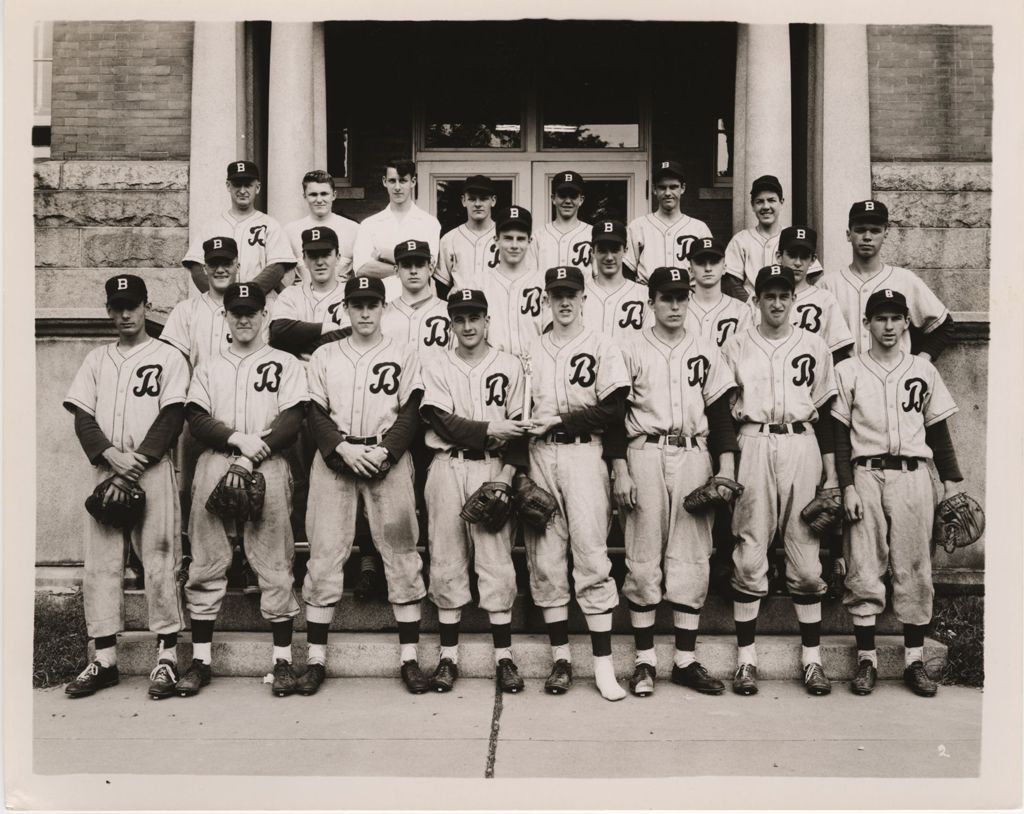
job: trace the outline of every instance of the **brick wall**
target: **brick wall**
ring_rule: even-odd
[[[915,26],[868,26],[869,83],[871,114],[872,160],[991,161],[992,62],[992,33],[989,27]]]
[[[56,159],[188,159],[189,153],[192,38],[192,22],[116,22],[59,22],[54,25],[52,99],[52,131],[51,156]]]

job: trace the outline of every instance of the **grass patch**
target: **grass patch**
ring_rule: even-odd
[[[73,594],[35,594],[35,621],[33,641],[33,688],[58,686],[71,680],[83,670],[87,662],[87,639],[82,595],[80,591]]]
[[[979,595],[943,596],[935,596],[932,637],[948,646],[948,659],[946,669],[941,679],[941,683],[976,687],[982,687],[984,682],[983,642],[984,638],[984,597]]]

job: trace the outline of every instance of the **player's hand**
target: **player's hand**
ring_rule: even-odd
[[[612,488],[613,497],[620,510],[627,511],[635,508],[637,497],[637,487],[630,474],[625,459],[614,459],[612,466],[614,477]]]
[[[540,437],[546,435],[561,422],[560,416],[556,415],[551,417],[533,419],[530,423],[529,433],[535,437]]]
[[[496,440],[500,442],[508,441],[522,436],[529,432],[533,423],[529,421],[502,419],[488,423],[487,432],[488,437]]]
[[[947,499],[964,491],[962,487],[961,483],[952,481],[943,481],[944,489],[944,499]]]
[[[133,481],[137,481],[142,474],[148,462],[145,456],[132,452],[122,452],[113,447],[109,447],[103,454],[103,456],[116,474]]]
[[[863,505],[855,487],[852,484],[843,491],[843,503],[844,513],[847,521],[854,522],[861,520],[863,517]]]
[[[375,473],[377,473],[381,470],[388,458],[388,452],[386,448],[382,446],[367,447],[364,453],[364,459],[372,466]]]
[[[366,456],[367,448],[362,445],[351,444],[343,441],[335,449],[348,467],[359,476],[369,478],[373,477],[378,472],[378,467]]]
[[[246,434],[235,432],[228,440],[228,444],[238,449],[241,455],[250,459],[254,464],[258,464],[270,456],[270,448],[262,439],[259,435],[253,434]]]

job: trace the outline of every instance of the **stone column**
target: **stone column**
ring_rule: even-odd
[[[314,163],[317,168],[327,170],[327,162],[326,73],[324,37],[324,23],[318,22],[313,24],[313,49],[312,47],[314,138]]]
[[[264,173],[267,185],[268,212],[283,224],[303,216],[307,211],[301,196],[301,179],[305,172],[314,168],[314,27],[312,23],[286,23],[276,22],[272,25],[268,114],[268,166]]]

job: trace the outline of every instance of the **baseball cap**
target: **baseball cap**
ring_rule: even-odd
[[[888,210],[885,204],[879,201],[873,200],[856,201],[851,207],[849,211],[848,222],[863,221],[877,223],[885,225],[889,223],[889,217]]]
[[[609,219],[598,220],[593,226],[592,231],[591,242],[595,244],[599,242],[616,242],[620,244],[625,245],[627,241],[627,233],[626,226],[620,221]]]
[[[554,174],[551,187],[553,195],[564,189],[571,189],[580,193],[584,192],[584,182],[582,176],[572,170],[568,170]]]
[[[124,302],[134,307],[148,300],[148,293],[146,285],[143,279],[137,275],[121,274],[108,279],[105,284],[105,288],[108,306],[118,302]]]
[[[759,192],[767,190],[776,192],[780,198],[783,197],[783,191],[781,183],[777,177],[773,175],[762,175],[753,181],[751,186],[750,197],[754,198]]]
[[[792,269],[776,264],[760,268],[757,274],[755,282],[755,294],[759,295],[767,288],[771,285],[781,283],[791,292],[795,290],[795,279]]]
[[[386,299],[384,282],[378,278],[363,276],[356,276],[348,279],[345,284],[344,297],[347,300],[353,298],[377,298],[383,301]]]
[[[561,266],[548,269],[545,273],[545,290],[549,291],[555,288],[566,288],[580,291],[584,291],[584,277],[582,271],[578,268],[571,266]]]
[[[817,234],[815,230],[805,226],[791,226],[781,230],[779,241],[779,251],[781,252],[791,248],[800,247],[806,248],[813,253],[816,251],[817,239]]]
[[[322,249],[337,249],[339,246],[339,241],[336,233],[329,227],[312,227],[301,232],[302,251]]]
[[[649,297],[653,300],[657,293],[671,291],[685,292],[687,299],[691,290],[690,273],[685,269],[674,267],[657,267],[648,278],[648,287]]]
[[[905,295],[898,291],[891,289],[878,289],[869,296],[865,308],[865,318],[870,319],[872,315],[881,311],[895,311],[904,315],[909,315],[909,309]]]
[[[488,195],[494,195],[495,191],[493,183],[489,177],[482,175],[474,175],[467,178],[463,186],[463,192],[467,193],[471,191],[475,191],[482,192]]]
[[[262,310],[265,306],[266,302],[265,294],[259,286],[251,283],[232,283],[226,290],[224,296],[224,307],[226,311],[232,311],[243,308],[247,308],[256,311]]]
[[[495,218],[496,224],[496,232],[499,233],[507,229],[518,226],[523,229],[529,234],[532,230],[532,216],[530,212],[523,207],[516,205],[502,209]]]
[[[242,180],[260,180],[260,172],[258,166],[254,162],[243,160],[238,160],[227,165],[227,180],[231,181]]]
[[[414,240],[407,240],[399,243],[395,246],[393,254],[396,263],[400,263],[402,259],[413,258],[421,258],[429,261],[431,257],[431,251],[428,243],[424,241]]]
[[[447,303],[447,309],[450,315],[456,312],[475,311],[482,311],[486,313],[488,309],[488,303],[485,295],[483,291],[476,289],[462,288],[454,291],[448,296]]]
[[[232,238],[228,237],[213,237],[203,243],[204,259],[208,262],[214,259],[222,259],[233,260],[238,257],[238,250],[236,241]]]
[[[690,246],[687,256],[687,260],[693,260],[696,256],[711,255],[720,258],[724,257],[725,251],[720,241],[713,238],[705,237],[694,240]]]
[[[674,160],[665,160],[657,163],[654,169],[653,178],[655,182],[666,176],[672,176],[678,178],[681,182],[685,183],[685,173],[681,164]]]

